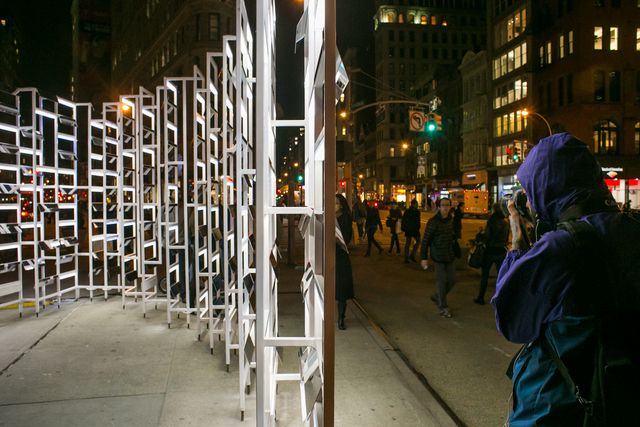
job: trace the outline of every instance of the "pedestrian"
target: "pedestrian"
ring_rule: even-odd
[[[459,202],[453,212],[454,226],[456,240],[461,238],[462,223],[462,219],[464,211],[463,209],[464,205],[464,202]]]
[[[353,234],[351,213],[348,206],[347,200],[340,194],[336,194],[336,262],[335,269],[336,273],[335,282],[335,298],[338,304],[338,328],[342,330],[346,329],[345,318],[347,300],[354,297],[353,281],[352,270],[348,248],[350,242]]]
[[[432,207],[432,200],[430,195],[428,195],[426,199],[427,203],[427,207],[428,211],[431,211]]]
[[[492,266],[495,265],[498,273],[506,254],[506,247],[508,242],[509,232],[509,226],[503,214],[499,203],[495,203],[492,208],[492,213],[486,224],[486,232],[483,233],[482,241],[485,245],[485,249],[481,269],[481,278],[478,296],[473,300],[477,304],[482,305],[486,304],[484,298],[488,284],[488,278]]]
[[[629,199],[624,203],[623,208],[623,212],[627,213],[631,212],[631,200]]]
[[[386,221],[386,225],[390,228],[391,236],[391,240],[390,247],[388,252],[392,253],[394,245],[396,246],[398,255],[400,252],[400,247],[397,229],[398,221],[401,221],[402,213],[397,203],[392,201],[392,207],[390,211]]]
[[[438,211],[427,223],[422,240],[421,261],[422,268],[426,270],[428,267],[428,254],[430,253],[435,266],[436,282],[436,293],[429,298],[438,306],[440,315],[447,318],[451,318],[452,316],[449,310],[446,297],[453,287],[455,283],[455,266],[454,264],[455,256],[453,247],[455,239],[455,234],[453,218],[451,211],[451,200],[448,198],[442,198],[437,206]]]
[[[367,211],[366,213],[366,208],[361,198],[357,195],[355,201],[353,205],[353,219],[356,223],[359,241],[362,243],[364,239],[364,226],[366,219]]]
[[[383,229],[376,201],[369,201],[366,208],[367,215],[366,218],[365,227],[367,235],[368,243],[367,250],[365,256],[366,257],[370,256],[371,246],[374,245],[378,248],[379,254],[381,254],[383,250],[381,246],[375,239],[375,234],[378,228],[382,231]]]
[[[406,210],[402,218],[401,229],[405,234],[404,262],[409,264],[409,260],[417,262],[415,257],[419,246],[420,232],[420,212],[417,207],[418,203],[414,198],[411,202],[409,209]],[[413,240],[413,248],[410,248]]]
[[[560,133],[543,139],[533,147],[518,170],[517,175],[528,200],[527,204],[536,218],[537,241],[529,248],[523,229],[523,207],[512,200],[508,206],[513,245],[499,271],[496,293],[492,300],[498,329],[509,341],[526,344],[512,362],[513,403],[509,417],[510,426],[538,425],[567,427],[589,425],[640,425],[637,403],[640,399],[638,385],[639,355],[638,325],[640,309],[640,222],[620,212],[602,177],[602,169],[588,147],[569,133]],[[608,397],[593,379],[600,379],[617,391],[615,399],[608,399],[606,408],[601,402]],[[601,370],[603,359],[616,350],[622,350],[609,370]],[[540,236],[540,230],[550,230]],[[621,418],[614,422],[610,417]],[[610,376],[616,374],[620,381]]]

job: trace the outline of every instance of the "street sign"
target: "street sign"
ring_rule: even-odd
[[[423,112],[410,110],[409,113],[409,130],[415,132],[421,132],[424,127],[425,118]]]

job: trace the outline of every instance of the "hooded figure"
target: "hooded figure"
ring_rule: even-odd
[[[632,342],[639,343],[640,304],[640,224],[631,217],[620,213],[602,178],[601,168],[584,143],[567,133],[560,133],[543,139],[532,149],[517,172],[517,176],[525,191],[531,208],[537,219],[536,230],[547,230],[530,249],[519,249],[520,243],[514,239],[513,249],[507,255],[500,270],[495,295],[492,300],[498,329],[509,341],[526,344],[513,362],[513,405],[509,426],[582,426],[585,412],[549,354],[540,344],[544,340],[552,345],[584,395],[588,396],[593,375],[596,319],[614,314],[618,322],[615,331],[604,330],[604,334],[619,334]],[[587,221],[594,236],[588,245],[581,245],[573,234],[557,226],[568,221]],[[520,219],[512,212],[510,219],[513,232]]]

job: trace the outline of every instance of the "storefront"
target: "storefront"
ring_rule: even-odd
[[[608,166],[601,166],[605,177],[605,182],[609,190],[620,207],[629,202],[631,209],[640,209],[640,172],[637,167],[615,166]]]

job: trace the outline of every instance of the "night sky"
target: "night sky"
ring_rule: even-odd
[[[277,99],[283,110],[284,114],[282,118],[293,119],[302,117],[303,109],[303,75],[304,53],[303,41],[299,43],[297,53],[294,54],[295,29],[303,11],[302,4],[292,0],[277,0],[276,4],[277,18],[277,33],[276,37],[278,53],[277,76]],[[372,47],[374,4],[374,0],[336,0],[337,16],[337,41],[340,52],[343,56],[349,46],[364,49]]]
[[[20,21],[21,33],[19,80],[19,85],[25,87],[31,86],[39,89],[42,94],[51,97],[55,95],[69,97],[71,65],[72,61],[71,50],[71,0],[28,0],[14,1],[4,0],[3,9],[8,9],[11,16]]]

